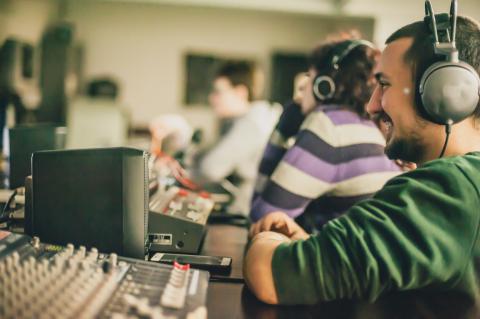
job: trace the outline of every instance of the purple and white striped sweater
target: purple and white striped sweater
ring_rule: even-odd
[[[266,148],[259,170],[258,182],[252,202],[251,217],[254,222],[272,211],[282,211],[293,217],[307,217],[314,220],[315,228],[329,220],[338,216],[358,201],[369,197],[382,187],[387,180],[400,173],[400,169],[384,155],[384,138],[373,122],[362,118],[355,113],[337,106],[319,106],[309,114],[302,124],[293,146],[287,149],[280,141],[279,133],[275,132]]]

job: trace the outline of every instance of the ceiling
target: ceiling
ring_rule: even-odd
[[[344,6],[351,0],[99,0],[97,1],[115,2],[138,3],[163,4],[216,7],[231,8],[244,9],[268,11],[274,11],[300,13],[327,15],[336,14],[342,14]]]

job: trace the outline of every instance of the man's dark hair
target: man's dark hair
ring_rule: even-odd
[[[342,53],[338,51],[340,47],[345,47],[345,41],[351,40],[335,40],[320,45],[314,49],[309,58],[309,64],[311,68],[315,69],[318,75],[325,75],[329,76],[334,80],[336,87],[335,93],[333,97],[322,102],[341,105],[354,111],[361,116],[367,117],[365,106],[369,100],[375,85],[375,81],[373,81],[373,69],[375,65],[375,56],[379,52],[367,46],[361,45],[356,47],[340,62],[339,69],[336,71],[331,62],[334,55]]]
[[[228,79],[233,86],[243,85],[247,88],[249,101],[253,100],[254,78],[254,67],[253,63],[242,61],[227,61],[221,65],[215,74],[215,78],[224,77]]]
[[[446,58],[434,54],[433,43],[433,36],[428,27],[423,21],[418,21],[400,28],[387,38],[386,44],[402,38],[413,38],[412,44],[406,52],[404,56],[404,62],[412,66],[412,76],[415,86],[415,103],[417,111],[425,118],[429,118],[423,108],[419,107],[422,103],[418,88],[421,78],[423,74],[429,66],[436,62],[444,60]],[[458,16],[457,21],[456,44],[459,54],[459,60],[470,64],[480,74],[480,25],[473,19],[463,16]],[[474,113],[474,118],[480,118],[480,101]],[[445,38],[440,37],[440,41],[445,41]]]

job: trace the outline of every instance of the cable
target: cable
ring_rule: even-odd
[[[13,200],[17,194],[17,190],[14,190],[13,192],[8,199],[4,207],[0,216],[0,224],[9,220],[8,214],[8,210]]]
[[[446,135],[445,141],[441,152],[439,158],[442,158],[445,152],[448,142],[451,131],[451,127],[452,125],[453,124],[449,123],[445,125],[445,129]]]

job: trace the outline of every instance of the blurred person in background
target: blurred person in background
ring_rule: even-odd
[[[280,113],[279,107],[272,105],[266,101],[255,100],[260,90],[258,71],[251,63],[230,61],[222,65],[216,73],[209,99],[211,105],[218,118],[229,123],[213,146],[200,155],[192,171],[194,180],[212,183],[226,183],[235,187],[228,190],[233,193],[234,201],[228,208],[229,212],[247,215],[249,211],[250,200],[261,155]]]
[[[149,128],[152,138],[150,146],[150,152],[152,156],[150,160],[152,172],[157,178],[161,187],[169,186],[174,184],[173,178],[180,182],[184,181],[188,179],[187,173],[178,160],[183,163],[185,159],[185,154],[190,147],[193,134],[193,129],[183,116],[176,114],[164,114],[153,119],[149,124]],[[189,184],[195,189],[197,185]]]
[[[179,152],[181,152],[189,146],[192,136],[193,130],[189,123],[181,115],[175,114],[164,114],[153,119],[149,125],[149,129],[152,136],[151,147],[151,153],[157,155],[164,154],[170,156],[174,156]]]

